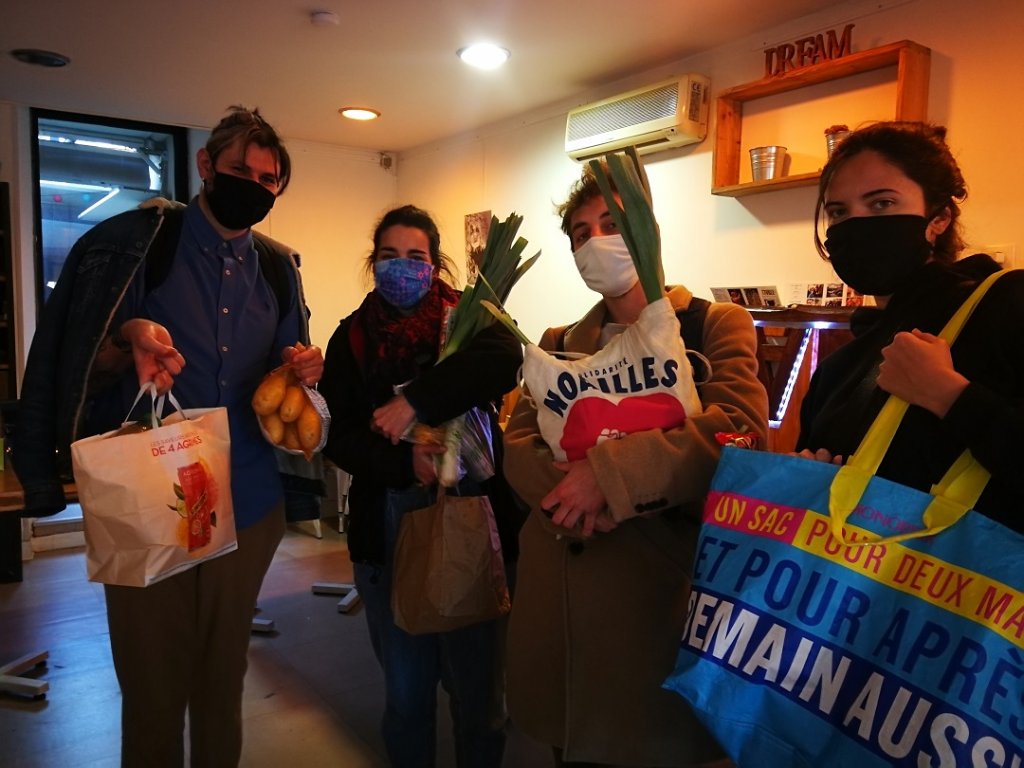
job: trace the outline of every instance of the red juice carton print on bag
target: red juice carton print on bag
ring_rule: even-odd
[[[183,518],[186,526],[187,551],[192,552],[209,544],[212,538],[212,526],[217,524],[213,506],[215,499],[215,487],[212,483],[209,474],[200,460],[178,468],[177,473],[179,483],[175,487],[175,493],[179,497],[176,509],[181,515],[184,510]]]

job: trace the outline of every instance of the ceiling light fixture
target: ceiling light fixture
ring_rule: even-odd
[[[19,61],[27,64],[53,68],[63,67],[70,63],[70,58],[62,54],[38,49],[17,49],[10,51],[10,55]]]
[[[458,50],[457,55],[464,62],[476,68],[488,70],[496,69],[505,63],[510,58],[510,50],[491,43],[476,43]]]
[[[336,26],[340,24],[340,18],[336,13],[326,10],[317,10],[310,13],[310,21],[313,26]]]
[[[341,115],[346,118],[359,121],[369,121],[379,118],[381,114],[378,110],[362,107],[344,107],[338,110]]]

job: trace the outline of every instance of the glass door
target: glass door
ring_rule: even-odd
[[[36,141],[34,145],[34,168],[37,187],[36,212],[37,274],[41,308],[55,284],[67,254],[78,238],[98,222],[135,207],[141,202],[156,196],[182,200],[187,194],[186,132],[184,128],[32,109],[32,124]]]

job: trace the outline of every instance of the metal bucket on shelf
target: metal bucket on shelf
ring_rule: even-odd
[[[827,154],[830,158],[836,148],[849,133],[849,131],[838,131],[825,134],[827,149]]]
[[[765,146],[754,147],[749,150],[750,154],[752,174],[753,181],[764,181],[774,179],[782,176],[784,162],[787,148],[780,145],[769,145]]]

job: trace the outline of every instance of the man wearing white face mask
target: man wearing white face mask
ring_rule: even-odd
[[[639,283],[639,277],[622,235],[617,234],[611,235],[592,235],[574,252],[574,258],[577,268],[588,287],[603,296],[613,298],[621,297]]]
[[[730,764],[681,698],[660,686],[673,667],[686,619],[691,572],[702,504],[721,449],[715,434],[748,430],[764,437],[767,432],[767,395],[757,377],[756,340],[750,315],[741,306],[697,300],[685,287],[675,285],[666,291],[679,319],[685,346],[706,356],[711,371],[695,362],[700,397],[703,411],[675,429],[636,432],[601,441],[579,461],[555,462],[538,429],[536,408],[528,395],[520,398],[505,433],[505,470],[508,481],[531,511],[521,533],[518,578],[508,633],[507,696],[511,718],[522,731],[553,748],[555,765],[650,766],[705,766]],[[635,321],[648,303],[631,258],[592,173],[587,169],[558,210],[583,281],[602,298],[579,322],[567,327],[547,329],[540,343],[543,349],[592,354]]]

